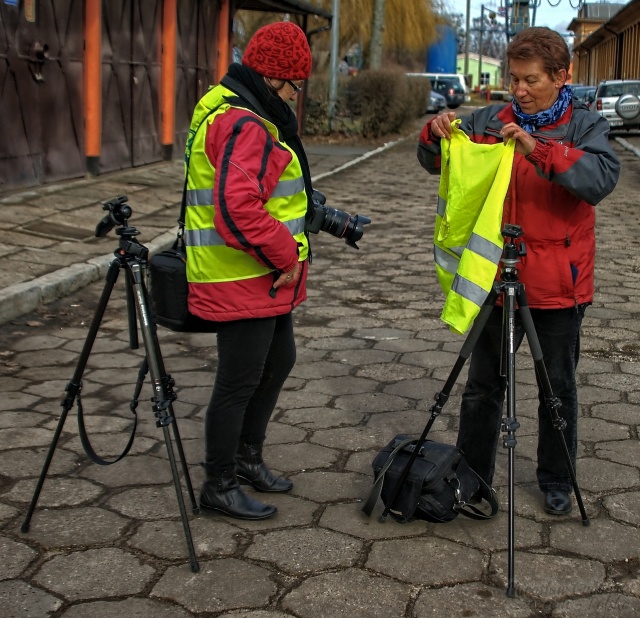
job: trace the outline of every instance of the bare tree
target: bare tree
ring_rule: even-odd
[[[382,54],[383,38],[385,15],[385,0],[374,0],[374,5],[371,32],[370,50],[369,59],[369,67],[374,70],[380,68],[382,63]]]

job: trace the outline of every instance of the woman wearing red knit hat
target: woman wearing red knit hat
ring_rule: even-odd
[[[263,461],[262,452],[267,426],[281,389],[294,364],[296,355],[291,311],[306,298],[308,240],[305,230],[305,219],[312,191],[309,167],[297,130],[297,120],[287,101],[294,100],[311,71],[311,52],[303,30],[288,21],[262,26],[249,41],[241,63],[233,63],[221,81],[199,100],[193,115],[186,150],[186,218],[187,267],[190,312],[204,319],[217,322],[218,365],[215,383],[205,419],[205,479],[200,496],[201,510],[243,519],[263,519],[276,514],[276,508],[256,499],[240,487],[240,482],[264,493],[291,491],[291,481],[273,474]]]

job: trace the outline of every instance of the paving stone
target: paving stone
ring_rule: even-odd
[[[598,562],[571,558],[552,554],[533,553],[524,551],[514,553],[514,578],[517,595],[523,594],[546,601],[562,599],[581,594],[591,594],[597,592],[604,584],[606,573],[604,566]],[[489,569],[492,581],[506,590],[508,577],[508,552],[500,552],[492,556]]]
[[[23,392],[11,391],[3,392],[3,396],[0,400],[0,411],[16,411],[27,410],[38,401],[39,397],[36,395],[30,395]],[[3,426],[8,426],[3,421]]]
[[[551,527],[550,534],[550,544],[553,548],[579,554],[597,560],[608,562],[638,559],[640,555],[640,546],[637,542],[637,532],[635,528],[605,519],[594,519],[588,528],[581,527],[576,525],[565,525],[559,524]]]
[[[298,587],[286,595],[282,601],[283,607],[301,618],[316,618],[322,616],[337,618],[388,618],[392,616],[404,616],[411,594],[411,586],[355,569],[349,569],[341,572],[321,574],[307,579]]]
[[[613,488],[630,488],[640,484],[640,472],[637,468],[610,462],[600,459],[582,458],[577,464],[577,468],[580,469],[580,486],[585,489],[592,491],[602,491],[609,490]]]
[[[52,477],[45,480],[38,502],[38,507],[42,508],[78,505],[95,499],[104,493],[102,489],[89,481],[65,477]],[[36,487],[36,479],[18,481],[9,492],[3,494],[3,498],[13,501],[27,503],[31,501]]]
[[[467,581],[479,581],[484,570],[485,560],[481,552],[446,540],[434,538],[422,538],[418,539],[404,539],[374,542],[366,562],[367,567],[383,574],[392,575],[415,585],[447,585]],[[406,556],[410,553],[415,556],[415,560],[407,560]]]
[[[640,492],[632,491],[633,492],[618,494],[604,498],[603,503],[605,507],[615,519],[635,525],[640,525]]]
[[[140,524],[135,534],[127,541],[128,545],[152,556],[167,560],[185,560],[189,558],[186,536],[181,521],[161,521],[144,522]],[[209,517],[198,517],[189,522],[189,527],[198,561],[216,556],[233,554],[237,549],[239,542],[243,540],[243,534],[223,520]]]
[[[370,491],[371,479],[365,476],[348,472],[321,471],[305,472],[289,476],[294,483],[294,493],[317,502],[328,502],[359,499]]]
[[[14,449],[0,452],[0,469],[9,473],[15,478],[32,477],[40,475],[48,452],[48,448],[31,448],[27,449]],[[76,454],[69,452],[62,448],[57,448],[55,452],[49,468],[49,474],[53,475],[68,474],[77,469],[79,464],[79,459]]]
[[[634,466],[640,468],[640,443],[636,440],[618,440],[607,442],[599,442],[596,446],[595,452],[598,457],[620,463],[625,465]]]
[[[560,618],[572,618],[576,616],[605,616],[608,618],[630,618],[640,614],[640,599],[619,594],[600,594],[584,598],[565,601],[557,605],[554,610],[553,616]]]
[[[127,489],[114,496],[107,501],[108,507],[125,516],[140,520],[152,521],[160,519],[169,519],[179,515],[179,509],[174,484],[170,485]]]
[[[62,600],[30,584],[20,580],[9,580],[5,581],[0,581],[0,599],[2,599],[2,607],[3,615],[7,618],[25,618],[45,616],[51,615],[63,605]]]
[[[319,468],[328,468],[334,464],[338,456],[338,452],[334,449],[327,448],[323,446],[302,442],[304,443],[280,445],[278,448],[271,448],[269,458],[269,466],[284,472],[288,472],[309,470]]]
[[[268,603],[270,598],[275,594],[277,587],[268,570],[233,558],[224,558],[216,561],[201,563],[199,573],[193,574],[186,566],[168,568],[151,592],[152,597],[168,599],[181,605],[192,612],[220,612],[226,610],[240,608],[259,608]],[[246,585],[238,586],[238,582],[245,582]]]
[[[148,455],[126,457],[122,462],[111,466],[90,466],[84,469],[80,476],[110,487],[123,487],[133,485],[141,485],[164,484],[172,482],[172,476],[168,462]]]
[[[592,416],[619,423],[629,425],[636,423],[640,415],[640,406],[629,403],[614,403],[612,404],[599,404],[592,406],[591,410]]]
[[[182,608],[166,604],[156,600],[136,598],[132,597],[124,600],[110,601],[96,601],[74,606],[63,613],[64,618],[86,618],[90,616],[94,618],[135,618],[188,618],[193,615]]]
[[[14,517],[18,514],[18,510],[13,507],[6,504],[0,502],[0,521],[3,525]]]
[[[154,577],[155,569],[149,565],[145,564],[133,555],[116,548],[107,548],[103,549],[92,549],[54,557],[43,565],[34,576],[34,581],[46,588],[71,600],[116,597],[127,595],[134,595],[142,591]]]
[[[415,520],[406,524],[400,524],[389,518],[382,522],[378,521],[384,507],[381,502],[369,517],[362,512],[363,500],[353,503],[329,505],[325,508],[319,523],[324,527],[356,537],[367,540],[412,537],[424,532],[427,525],[425,521]]]
[[[349,425],[357,425],[362,421],[363,413],[349,410],[325,408],[306,408],[286,411],[284,414],[278,416],[278,419],[284,422],[293,424],[303,428],[316,429]]]
[[[24,570],[36,556],[37,552],[26,544],[4,537],[0,537],[0,556],[3,556],[3,568],[0,572],[0,580],[13,579],[19,577]]]
[[[117,542],[129,524],[127,520],[116,514],[102,508],[90,507],[83,508],[36,510],[32,519],[29,531],[23,538],[36,542],[46,549],[83,547],[82,546]]]
[[[530,618],[534,615],[525,598],[508,598],[502,589],[474,582],[436,589],[428,588],[421,590],[414,606],[415,618],[422,618],[441,617],[444,607],[448,616],[463,616],[482,617],[499,616],[503,618]]]
[[[358,560],[363,549],[362,542],[352,537],[325,529],[317,528],[303,528],[296,529],[272,531],[256,537],[246,553],[247,557],[257,560],[273,563],[280,569],[293,574],[302,574],[332,568],[353,566]]]

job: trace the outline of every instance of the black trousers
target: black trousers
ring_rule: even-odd
[[[235,467],[235,456],[239,443],[262,444],[265,438],[267,426],[274,409],[282,387],[295,363],[296,353],[292,317],[290,313],[270,318],[251,319],[220,323],[217,333],[218,366],[214,387],[205,418],[205,463],[209,472],[220,473]]]
[[[468,378],[462,398],[457,446],[464,451],[468,463],[488,484],[492,484],[505,397],[506,379],[500,376],[502,321],[502,308],[495,306],[472,352]],[[543,354],[543,358],[554,395],[562,402],[557,414],[567,422],[564,434],[574,470],[576,464],[578,403],[576,373],[580,350],[580,329],[587,305],[581,305],[575,308],[554,310],[531,309],[531,315]],[[552,425],[550,413],[546,407],[539,381],[537,475],[539,487],[542,491],[558,490],[568,492],[572,489],[571,480],[557,435],[557,431]],[[515,334],[517,351],[525,335],[518,311],[516,313]]]

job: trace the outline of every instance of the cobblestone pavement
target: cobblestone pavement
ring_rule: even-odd
[[[615,192],[598,207],[597,294],[584,322],[579,378],[581,405],[578,481],[591,523],[583,527],[577,507],[566,519],[545,515],[535,481],[536,395],[534,371],[526,346],[517,355],[517,439],[515,471],[515,598],[507,598],[508,521],[506,449],[499,449],[496,484],[501,510],[497,518],[485,523],[459,518],[448,524],[379,522],[380,503],[370,519],[359,511],[372,486],[371,460],[396,433],[420,434],[428,419],[428,410],[457,358],[463,339],[449,332],[439,319],[442,302],[430,254],[438,181],[421,170],[415,156],[415,139],[409,139],[338,173],[319,177],[316,184],[332,207],[372,217],[357,252],[326,233],[314,237],[308,301],[294,312],[299,358],[278,403],[265,448],[267,462],[294,482],[292,494],[268,496],[279,512],[271,520],[248,522],[193,514],[185,497],[200,572],[191,571],[162,430],[155,426],[148,383],[142,387],[137,436],[129,455],[113,466],[99,467],[86,459],[73,410],[66,421],[28,533],[20,530],[58,420],[65,388],[73,373],[104,283],[100,278],[61,299],[9,318],[0,329],[3,398],[0,402],[0,597],[3,617],[283,618],[425,618],[430,616],[529,617],[628,617],[640,615],[640,442],[639,254],[640,161],[634,153],[615,142],[624,170]],[[129,349],[125,293],[121,279],[112,295],[85,370],[82,397],[88,433],[100,456],[114,456],[124,448],[132,425],[129,405],[144,352]],[[202,422],[216,367],[215,335],[182,335],[159,329],[164,365],[176,381],[175,412],[196,495],[201,482]],[[149,187],[152,170],[127,171],[108,179],[76,183],[78,197],[95,188],[95,200],[120,193],[123,179],[130,178],[135,224],[146,238],[158,238],[174,224],[175,211],[178,165],[156,166],[168,180]],[[5,254],[2,288],[16,275],[28,283],[30,264],[68,257],[68,268],[78,259],[79,243],[59,239],[39,252]],[[454,442],[463,373],[429,437]],[[85,220],[69,219],[60,195],[55,193],[60,224],[90,231],[102,214],[96,207]],[[95,255],[104,255],[117,244],[113,233],[96,241]],[[154,194],[167,212],[157,219],[147,200]],[[24,209],[2,204],[16,224]]]

